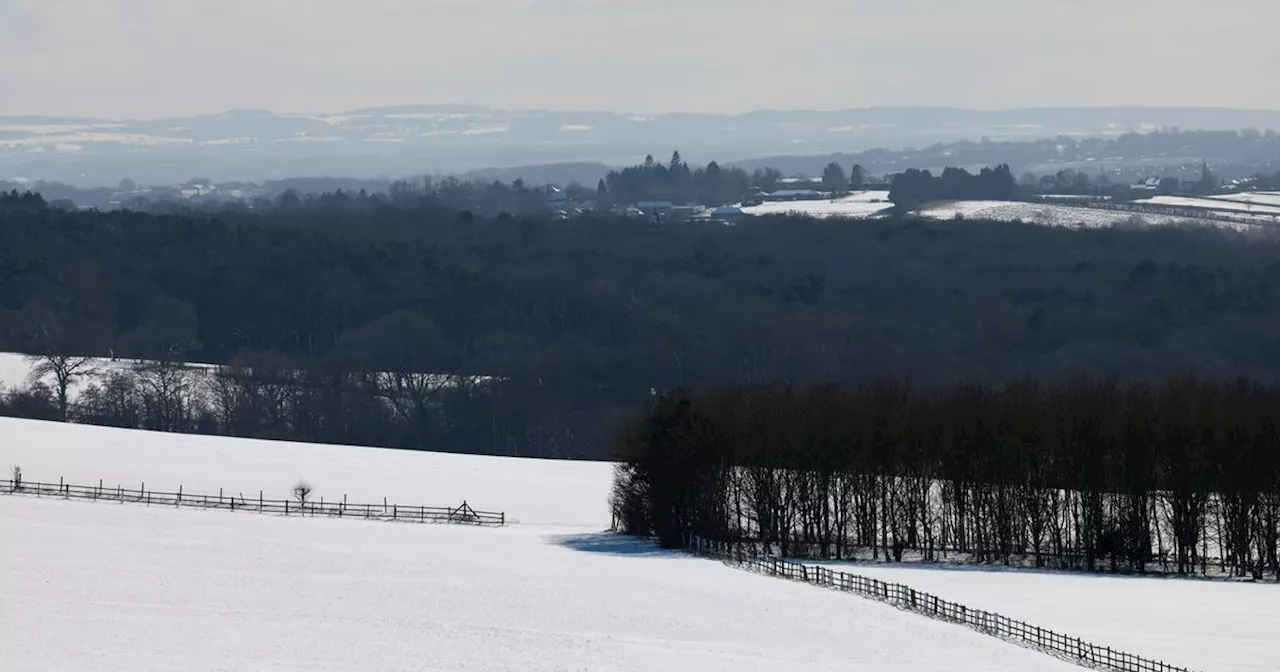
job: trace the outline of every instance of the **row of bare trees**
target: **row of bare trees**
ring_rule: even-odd
[[[612,502],[619,527],[634,534],[656,535],[667,546],[686,544],[690,535],[743,543],[788,556],[970,562],[1111,571],[1216,574],[1280,579],[1280,388],[1247,381],[1217,382],[1182,377],[1156,382],[1129,382],[1083,378],[1052,383],[1021,381],[994,388],[964,384],[945,389],[916,389],[896,381],[854,387],[765,387],[732,389],[698,396],[679,391],[656,396],[618,438],[619,463]]]
[[[407,372],[361,372],[295,368],[282,359],[271,355],[244,358],[232,366],[212,367],[171,360],[116,361],[49,353],[28,358],[32,368],[27,386],[0,396],[4,414],[43,419],[169,432],[215,434],[247,437],[372,444],[421,449],[432,445],[448,430],[445,409],[449,395],[466,394],[483,380],[458,376]]]

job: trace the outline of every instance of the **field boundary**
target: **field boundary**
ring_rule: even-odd
[[[908,586],[832,570],[828,568],[789,561],[773,556],[762,556],[747,552],[740,546],[693,537],[688,550],[698,556],[715,559],[747,570],[855,594],[941,621],[963,625],[982,633],[1047,653],[1068,662],[1111,672],[1192,672],[1192,670],[1086,642],[1081,639],[1012,619],[997,613],[974,609],[913,589]]]
[[[105,486],[101,479],[96,486],[71,484],[62,479],[57,483],[50,483],[0,479],[0,494],[167,506],[225,510],[265,514],[315,516],[421,523],[465,524],[483,526],[505,526],[505,512],[475,510],[465,501],[457,507],[408,506],[389,503],[385,500],[380,504],[368,503],[348,503],[344,494],[342,501],[267,499],[260,490],[257,497],[246,497],[241,493],[229,494],[221,490],[217,494],[184,492],[181,486],[176,492],[151,490],[143,482],[138,489]]]

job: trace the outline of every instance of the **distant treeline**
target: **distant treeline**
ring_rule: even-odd
[[[37,211],[46,209],[48,204],[41,194],[29,191],[19,192],[16,188],[7,192],[0,190],[0,211],[7,212],[18,208]]]
[[[679,204],[697,204],[716,206],[740,201],[752,181],[750,176],[742,170],[721,168],[714,160],[704,167],[691,168],[676,151],[668,163],[658,163],[650,154],[642,164],[609,172],[597,185],[597,197],[600,202],[618,205],[627,205],[645,201],[664,200]]]
[[[656,536],[665,546],[678,547],[694,535],[799,557],[943,560],[1075,569],[1280,578],[1280,388],[1244,380],[1216,383],[1185,375],[1156,382],[1121,383],[1099,378],[1076,378],[1057,383],[1013,382],[1002,386],[958,385],[927,390],[892,381],[848,387],[745,386],[699,396],[677,391],[656,396],[616,442],[620,459],[612,500],[617,521],[630,533]]]
[[[893,177],[889,198],[896,205],[909,208],[932,201],[959,200],[1012,200],[1019,194],[1019,187],[1008,165],[1001,164],[995,168],[983,168],[976,176],[961,168],[948,167],[936,178],[927,170],[909,169]]]

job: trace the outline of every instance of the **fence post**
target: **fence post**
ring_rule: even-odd
[[[182,491],[183,487],[180,483],[175,506],[180,507],[182,500]]]
[[[264,491],[260,490],[259,503],[259,511],[261,512],[263,509],[263,492]]]

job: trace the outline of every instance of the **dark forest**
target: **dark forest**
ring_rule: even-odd
[[[969,384],[917,389],[902,381],[884,380],[857,386],[749,387],[696,396],[677,391],[657,396],[617,442],[619,458],[613,503],[616,525],[632,534],[653,535],[669,547],[683,547],[692,538],[740,544],[755,552],[799,557],[968,562],[1049,568],[1280,579],[1280,432],[1274,417],[1280,390],[1243,380],[1215,382],[1179,375],[1154,384],[1084,376],[1048,384],[1023,379],[995,387]]]
[[[269,209],[164,215],[50,209],[38,198],[9,194],[0,208],[0,350],[143,359],[158,363],[137,374],[103,382],[64,411],[55,389],[10,390],[4,413],[128,426],[425,449],[574,458],[603,458],[611,437],[655,391],[788,382],[854,384],[889,375],[923,385],[962,382],[992,384],[1026,376],[1045,382],[1088,373],[1149,380],[1192,371],[1211,378],[1246,375],[1267,384],[1280,377],[1280,247],[1270,238],[1203,229],[1072,230],[980,221],[929,222],[905,219],[850,222],[755,217],[733,226],[667,224],[601,215],[562,221],[452,208],[407,193],[394,200],[345,195],[278,203]],[[230,365],[214,382],[193,386],[170,378],[187,361]]]

